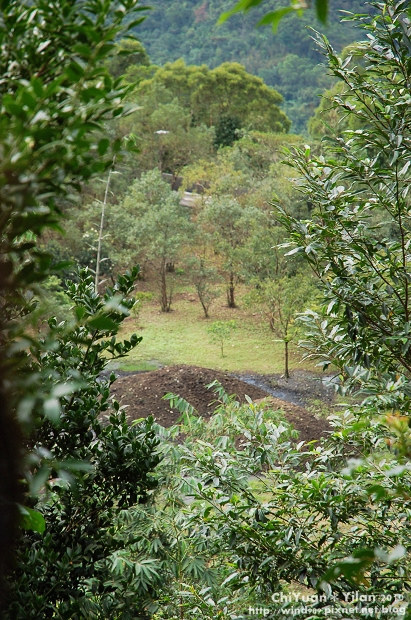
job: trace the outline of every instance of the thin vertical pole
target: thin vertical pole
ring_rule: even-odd
[[[101,252],[102,241],[104,225],[105,211],[106,206],[108,201],[108,196],[111,178],[114,167],[115,161],[114,157],[111,168],[110,168],[106,184],[103,203],[102,207],[99,231],[97,251],[96,267],[95,272],[95,292],[98,293],[98,288],[100,272]]]

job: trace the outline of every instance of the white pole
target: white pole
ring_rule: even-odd
[[[109,171],[105,189],[104,199],[102,205],[99,233],[98,239],[97,254],[95,274],[95,289],[96,295],[98,292],[98,287],[100,271],[100,265],[101,249],[103,233],[104,226],[105,208],[107,204],[111,177],[114,168],[115,162],[115,158],[114,156],[112,165]]]

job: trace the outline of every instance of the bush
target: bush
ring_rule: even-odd
[[[4,618],[49,617],[115,617],[120,612],[125,619],[130,609],[143,609],[149,588],[154,588],[155,577],[141,585],[130,583],[131,576],[113,568],[114,560],[133,539],[132,533],[125,539],[119,536],[115,525],[118,513],[135,505],[148,502],[157,484],[153,471],[161,459],[156,450],[159,442],[154,431],[152,417],[137,424],[128,423],[123,409],[110,396],[110,387],[116,375],[105,378],[101,374],[109,360],[122,357],[142,340],[133,335],[129,341],[117,342],[115,335],[122,319],[135,302],[127,298],[134,285],[137,270],[123,277],[101,297],[96,293],[92,274],[81,272],[78,283],[69,284],[68,294],[74,306],[77,323],[74,328],[49,319],[53,347],[46,350],[38,364],[38,374],[54,385],[54,396],[45,403],[46,418],[37,428],[32,438],[32,470],[29,531],[22,537],[17,556],[17,565],[10,582],[10,599]]]

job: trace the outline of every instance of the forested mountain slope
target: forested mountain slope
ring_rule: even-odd
[[[319,102],[318,95],[332,83],[320,63],[322,58],[315,48],[307,24],[326,34],[336,48],[340,49],[358,38],[358,33],[350,23],[340,23],[341,15],[340,10],[359,12],[368,11],[365,2],[361,0],[331,0],[328,27],[317,23],[313,11],[308,11],[300,18],[294,15],[284,18],[281,22],[278,31],[274,36],[269,27],[258,28],[254,27],[264,13],[281,4],[279,0],[267,1],[246,15],[235,15],[221,26],[217,26],[218,16],[232,5],[226,0],[151,0],[152,9],[144,23],[139,26],[137,34],[147,49],[153,63],[161,64],[181,58],[190,64],[205,64],[214,67],[226,61],[236,61],[244,64],[247,70],[263,78],[267,84],[275,87],[285,97],[284,110],[293,121],[292,132],[297,133],[304,130],[308,119]]]

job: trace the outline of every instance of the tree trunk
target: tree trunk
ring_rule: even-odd
[[[202,306],[204,312],[205,318],[209,318],[208,309],[207,307],[201,299],[200,297],[200,302]]]
[[[166,272],[166,268],[165,264],[161,264],[160,283],[160,290],[161,312],[169,312],[169,307],[167,295],[167,287]]]
[[[285,378],[288,379],[289,379],[290,376],[289,371],[289,352],[288,348],[289,342],[286,338],[286,340],[284,340],[285,349],[284,353],[285,353]]]
[[[236,308],[235,299],[234,293],[235,291],[234,278],[234,274],[232,273],[231,272],[229,281],[229,285],[227,289],[227,299],[228,307],[231,308]]]

